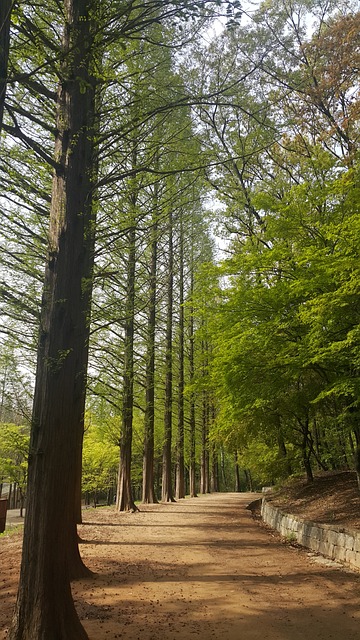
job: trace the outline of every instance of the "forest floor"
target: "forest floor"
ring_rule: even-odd
[[[192,638],[209,640],[360,640],[360,574],[351,572],[302,549],[282,542],[278,536],[255,519],[246,507],[257,495],[229,493],[207,495],[174,503],[142,506],[138,514],[118,514],[113,507],[86,510],[80,532],[82,538],[81,551],[86,564],[94,573],[94,577],[73,583],[73,595],[80,618],[91,640],[188,640]],[[16,595],[21,549],[21,531],[0,537],[0,640],[5,640]],[[304,518],[307,503],[309,518],[328,522],[336,518],[336,510],[331,506],[323,484],[318,499],[318,511],[315,507],[314,490],[307,495],[301,514]],[[349,520],[345,514],[345,506],[336,522],[344,526],[359,527],[360,498],[350,493],[346,495],[354,510]],[[297,504],[294,488],[288,488],[288,500],[293,514]],[[336,508],[342,500],[333,488]],[[357,514],[352,500],[357,498]],[[339,486],[333,477],[333,487]],[[299,485],[300,494],[305,489]]]

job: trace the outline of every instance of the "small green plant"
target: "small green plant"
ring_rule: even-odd
[[[21,523],[21,524],[4,529],[6,530],[2,533],[0,533],[0,539],[3,538],[12,536],[22,532],[23,528],[23,523]]]
[[[285,535],[285,541],[289,544],[295,544],[297,541],[297,537],[295,533],[293,532],[292,532]]]

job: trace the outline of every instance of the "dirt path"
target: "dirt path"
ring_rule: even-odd
[[[115,509],[99,509],[86,512],[81,534],[85,541],[81,546],[86,563],[97,575],[92,579],[74,584],[73,591],[78,611],[91,640],[111,640],[118,638],[129,640],[188,640],[192,638],[209,640],[360,640],[360,575],[315,563],[304,551],[283,544],[267,530],[257,524],[245,507],[253,497],[248,494],[215,494],[171,504],[144,506],[139,514],[116,514]],[[0,562],[1,580],[6,572],[9,579],[0,595],[0,639],[6,638],[4,627],[8,623],[15,592],[16,541],[9,538],[7,543],[14,548],[11,554],[5,552],[6,540],[0,542]]]

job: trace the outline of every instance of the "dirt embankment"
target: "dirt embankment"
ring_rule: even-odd
[[[355,472],[345,471],[341,472],[329,472],[318,474],[314,479],[314,483],[308,483],[303,479],[293,480],[284,485],[282,489],[267,497],[276,506],[280,507],[283,511],[296,515],[305,520],[311,520],[321,524],[334,524],[341,527],[352,529],[360,529],[360,495]]]

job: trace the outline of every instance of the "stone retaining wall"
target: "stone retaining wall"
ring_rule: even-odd
[[[282,536],[295,541],[303,546],[330,558],[333,560],[343,562],[353,569],[360,570],[360,531],[349,530],[331,525],[318,524],[314,522],[302,520],[292,515],[281,512],[280,509],[274,506],[264,497],[262,500],[261,510],[261,514],[263,521],[279,532]]]

